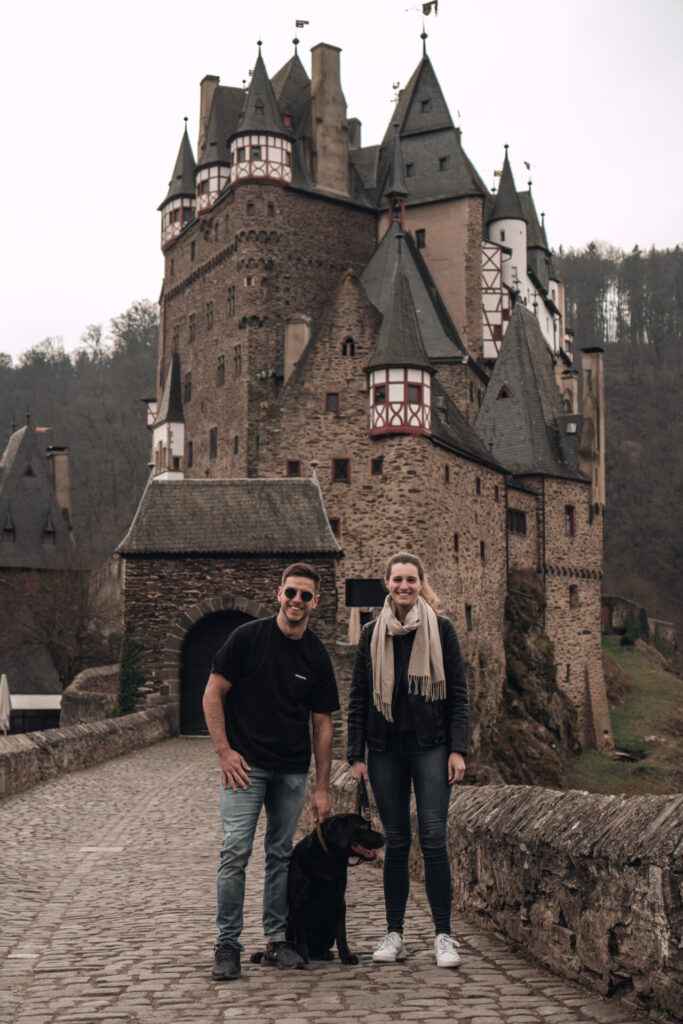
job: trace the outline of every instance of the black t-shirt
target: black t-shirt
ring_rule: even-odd
[[[235,630],[213,658],[212,671],[221,675],[232,684],[225,702],[226,732],[230,745],[244,757],[248,764],[271,770],[290,772],[307,772],[311,755],[309,713],[331,713],[339,708],[337,686],[330,658],[323,644],[309,628],[299,640],[287,638],[277,625],[275,616],[244,624]]]

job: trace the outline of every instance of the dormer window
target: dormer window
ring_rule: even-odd
[[[24,477],[35,477],[35,474],[30,465],[28,465],[25,470],[23,474]]]
[[[439,171],[442,172],[448,169],[449,159],[446,155],[445,157],[439,157]]]
[[[43,544],[55,544],[55,532],[51,525],[49,525],[44,528],[43,533]]]
[[[16,535],[14,527],[10,525],[4,527],[3,532],[3,542],[13,543],[16,539]]]
[[[284,127],[291,128],[293,123],[291,115],[287,114],[283,114],[282,118]]]
[[[255,114],[261,117],[264,113],[264,106],[262,101],[257,100],[255,107]]]
[[[407,163],[405,166],[406,177],[410,177],[414,176],[415,172],[415,167],[414,163]]]
[[[431,98],[421,99],[421,112],[424,113],[428,112],[431,108]]]

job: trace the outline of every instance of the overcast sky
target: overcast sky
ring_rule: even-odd
[[[339,46],[348,116],[360,117],[364,146],[379,142],[393,111],[394,83],[405,85],[422,55],[420,4],[405,0],[209,0],[193,6],[185,0],[124,0],[106,6],[87,0],[36,0],[31,4],[13,4],[5,14],[2,68],[4,154],[0,167],[3,198],[0,350],[16,356],[48,336],[61,336],[65,348],[74,349],[88,323],[107,323],[139,298],[158,298],[162,274],[157,207],[166,194],[186,116],[196,156],[200,79],[216,73],[225,85],[240,85],[254,65],[259,37],[270,76],[290,58],[296,31],[301,60],[310,73],[310,48],[321,41]],[[550,246],[581,247],[595,239],[621,247],[671,247],[683,241],[681,98],[683,94],[683,3],[679,0],[483,0],[477,4],[440,0],[438,15],[426,18],[427,48],[455,122],[462,127],[464,149],[490,188],[508,142],[517,188],[525,188],[529,161],[538,213],[545,212]],[[310,23],[295,30],[296,18]]]

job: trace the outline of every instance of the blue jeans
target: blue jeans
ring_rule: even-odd
[[[306,792],[307,773],[287,773],[262,769],[252,765],[248,774],[252,784],[246,789],[221,788],[220,802],[223,837],[217,880],[217,908],[218,944],[227,943],[241,949],[240,936],[242,931],[246,868],[251,853],[258,820],[262,807],[266,809],[265,860],[265,881],[263,893],[263,928],[265,936],[284,938],[288,917],[287,876],[293,839],[304,804]]]
[[[415,792],[419,835],[424,861],[426,891],[437,933],[450,933],[451,877],[446,841],[448,808],[451,788],[448,784],[448,749],[446,745],[420,747],[414,732],[395,731],[391,734],[384,752],[368,751],[368,774],[386,837],[384,869],[384,889],[388,930],[402,933],[409,888],[409,858],[411,843],[410,800],[411,781]]]

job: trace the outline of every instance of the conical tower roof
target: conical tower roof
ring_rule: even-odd
[[[284,128],[279,107],[261,55],[259,42],[259,51],[256,63],[254,68],[243,109],[237,127],[239,133],[253,132],[262,134],[266,133],[284,135],[292,135],[290,131]]]
[[[508,157],[508,148],[506,144],[505,149],[505,157],[498,190],[489,223],[503,219],[510,219],[525,220],[523,209],[517,192]]]
[[[297,137],[303,134],[310,107],[310,80],[296,52],[293,57],[272,77],[271,84],[281,113],[291,115],[293,134]]]
[[[230,118],[230,104],[225,102],[226,98],[224,91],[219,95],[216,89],[211,107],[204,143],[197,167],[203,167],[218,164],[230,165],[229,133],[229,129],[234,122]]]
[[[434,373],[435,369],[425,350],[408,281],[401,269],[399,260],[396,266],[376,348],[369,362],[365,368],[366,372],[377,369],[389,367],[412,367],[427,370]]]
[[[180,367],[180,358],[178,352],[173,352],[158,410],[153,426],[160,426],[166,423],[184,423],[184,417],[181,390]]]
[[[172,176],[169,182],[168,192],[160,207],[160,210],[170,199],[182,197],[195,197],[195,181],[196,165],[187,131],[187,122],[186,122]]]

